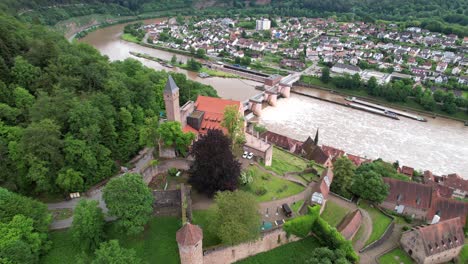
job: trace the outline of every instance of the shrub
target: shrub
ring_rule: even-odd
[[[408,226],[403,226],[402,230],[405,231],[411,230],[410,229],[410,227]]]
[[[265,195],[268,191],[265,187],[261,186],[263,187],[260,187],[255,190],[255,194],[258,196],[260,196]]]
[[[173,177],[175,177],[178,171],[179,170],[175,168],[172,168],[168,169],[168,174]]]
[[[263,180],[270,180],[271,176],[270,174],[262,174],[261,177]]]
[[[282,185],[284,186],[280,186],[282,187],[275,192],[280,193],[281,193],[287,190],[288,188],[288,186],[286,185]]]
[[[283,227],[283,228],[288,234],[293,234],[297,236],[302,238],[307,237],[317,219],[319,218],[320,206],[316,206],[312,207],[308,207],[309,211],[306,215],[298,217],[286,222]]]

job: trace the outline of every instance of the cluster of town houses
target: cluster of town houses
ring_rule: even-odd
[[[468,203],[460,200],[468,198],[468,181],[457,174],[452,174],[439,176],[425,170],[419,182],[412,181],[415,176],[415,169],[407,166],[398,166],[398,172],[408,177],[408,181],[389,178],[384,178],[384,182],[389,185],[389,195],[379,206],[395,213],[405,215],[427,224],[416,226],[407,231],[403,232],[399,241],[402,249],[418,263],[445,263],[451,261],[459,255],[465,243],[463,228],[468,220]],[[338,157],[347,156],[357,167],[372,160],[351,154],[339,149],[324,145],[318,146],[318,132],[313,140],[310,136],[303,142],[273,132],[267,131],[260,136],[268,142],[326,167],[314,188],[311,199],[312,203],[324,205],[330,194],[330,186],[333,180],[332,164]],[[357,210],[348,216],[346,220],[347,226],[342,229],[338,227],[339,231],[349,240],[358,230],[361,217]]]
[[[363,61],[373,69],[363,76],[374,76],[382,83],[389,82],[389,77],[376,72],[389,72],[402,73],[401,78],[412,78],[416,81],[432,81],[436,83],[446,83],[451,77],[461,84],[468,84],[468,56],[464,56],[468,48],[468,36],[460,40],[457,35],[447,35],[440,33],[436,33],[416,27],[411,27],[401,30],[395,24],[372,24],[361,22],[339,23],[332,19],[318,19],[299,18],[277,19],[277,27],[271,28],[269,19],[256,20],[256,30],[249,30],[236,26],[240,22],[229,18],[222,19],[207,19],[196,23],[192,26],[184,25],[179,25],[173,20],[145,26],[153,42],[180,50],[203,49],[209,54],[216,56],[222,51],[228,52],[233,57],[243,57],[246,49],[251,50],[250,54],[253,60],[261,59],[264,52],[281,55],[280,66],[294,69],[301,69],[307,67],[303,57],[308,61],[321,61],[327,63],[347,65],[353,68],[353,72],[360,72],[358,65]],[[179,42],[159,42],[159,36],[165,29],[171,36]],[[251,36],[257,32],[261,32],[268,29],[271,33],[271,39],[259,39]],[[289,44],[291,40],[296,40],[298,44],[295,48]]]

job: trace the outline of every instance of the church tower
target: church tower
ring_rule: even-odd
[[[176,121],[181,122],[180,112],[179,99],[179,89],[175,82],[170,74],[169,75],[168,80],[165,87],[164,92],[164,99],[166,111],[166,114],[168,121]]]

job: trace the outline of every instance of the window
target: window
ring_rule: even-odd
[[[399,194],[397,196],[397,201],[401,201],[402,196],[403,195]]]
[[[416,200],[417,205],[420,205],[421,201],[422,200],[418,197]]]

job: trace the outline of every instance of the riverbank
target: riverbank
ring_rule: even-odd
[[[424,110],[421,106],[412,100],[408,102],[402,103],[392,103],[380,98],[368,95],[364,90],[350,90],[333,87],[325,87],[320,84],[310,84],[299,82],[293,83],[293,86],[322,90],[337,94],[345,96],[353,96],[359,99],[362,99],[367,101],[385,106],[392,107],[400,110],[407,111],[428,116],[429,117],[440,117],[458,121],[463,122],[468,121],[468,113],[464,113],[460,111],[453,115],[448,115],[441,111],[433,112]]]
[[[203,67],[198,71],[194,71],[187,66],[187,64],[181,64],[177,61],[174,65],[169,61],[158,58],[145,54],[134,52],[130,52],[130,54],[136,57],[142,58],[157,62],[163,66],[170,68],[172,67],[176,67],[189,71],[199,73],[205,73],[209,75],[208,77],[212,77],[229,78],[243,79],[243,78],[237,75],[220,71],[215,70],[207,68],[208,67]],[[167,65],[172,65],[170,66]]]

